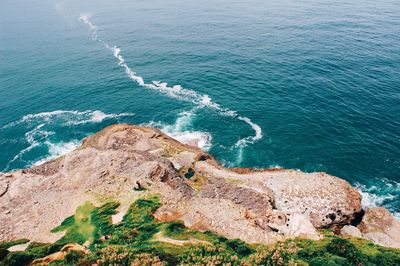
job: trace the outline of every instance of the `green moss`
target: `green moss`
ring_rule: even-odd
[[[316,241],[298,239],[294,241],[300,249],[299,250],[296,257],[305,261],[311,265],[370,265],[391,266],[400,265],[400,250],[387,248],[373,244],[372,242],[363,239],[355,238],[347,238],[335,236],[328,236],[323,239]]]
[[[363,258],[362,254],[359,249],[356,248],[356,246],[346,239],[334,237],[332,240],[326,247],[326,251],[331,254],[335,256],[338,256],[344,258],[352,265],[358,265],[363,263]]]
[[[239,239],[233,239],[235,240],[230,240],[226,241],[226,246],[236,254],[241,257],[244,257],[249,255],[255,252],[255,250],[253,249],[247,244],[243,241]]]
[[[175,221],[173,222],[169,222],[163,223],[160,227],[160,229],[164,236],[181,240],[187,240],[193,237],[195,237],[194,236],[191,231],[184,226],[183,222],[179,221]]]
[[[79,207],[76,211],[75,215],[69,217],[63,221],[61,225],[53,229],[52,232],[59,232],[66,231],[65,235],[61,239],[56,242],[58,243],[77,243],[82,244],[86,242],[86,241],[93,242],[96,231],[96,226],[92,222],[92,213],[95,208],[93,204],[87,201],[85,204]]]
[[[163,251],[163,253],[167,254],[174,257],[178,256],[183,253],[188,252],[188,250],[193,246],[188,245],[182,246],[178,246],[170,243],[162,242],[153,242],[153,243],[152,247],[156,250]]]
[[[349,264],[345,258],[337,256],[327,256],[325,257],[319,257],[313,258],[309,261],[309,265],[312,266],[345,266],[349,265]]]

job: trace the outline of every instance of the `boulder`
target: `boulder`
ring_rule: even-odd
[[[361,232],[357,227],[350,225],[346,225],[340,230],[340,234],[344,236],[348,236],[361,238],[362,237],[362,233]]]
[[[395,248],[400,248],[400,223],[387,209],[380,207],[367,209],[358,227],[363,235],[363,237],[383,246]]]

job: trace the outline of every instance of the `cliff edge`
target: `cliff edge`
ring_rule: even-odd
[[[116,224],[123,216],[132,202],[147,195],[159,194],[162,206],[153,214],[158,221],[182,221],[186,227],[198,230],[209,230],[231,239],[238,238],[249,243],[262,243],[269,244],[290,238],[301,237],[315,240],[322,238],[317,229],[332,228],[335,232],[369,239],[381,245],[389,247],[400,248],[400,223],[386,210],[382,208],[363,210],[361,206],[361,195],[348,182],[325,173],[306,173],[294,170],[275,169],[259,170],[239,168],[232,169],[224,168],[209,154],[195,147],[183,144],[167,136],[157,129],[123,124],[118,124],[106,128],[96,134],[85,139],[81,147],[66,155],[38,166],[9,173],[0,173],[0,241],[9,241],[24,238],[39,242],[53,242],[62,237],[63,233],[51,233],[64,219],[74,214],[78,207],[89,201],[98,206],[111,199],[120,203],[119,213],[112,217]]]

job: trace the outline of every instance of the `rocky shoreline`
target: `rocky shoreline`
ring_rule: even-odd
[[[9,173],[0,173],[0,241],[10,241],[24,238],[39,242],[53,242],[61,237],[63,233],[50,233],[66,218],[74,214],[77,208],[87,201],[100,205],[110,199],[121,203],[120,210],[124,210],[134,201],[147,195],[159,194],[162,205],[153,215],[160,221],[183,221],[186,227],[198,230],[209,230],[231,239],[238,238],[249,243],[262,243],[269,244],[286,239],[298,237],[316,240],[322,237],[318,230],[329,228],[338,234],[364,238],[386,247],[400,248],[400,223],[390,212],[383,208],[362,209],[360,193],[347,182],[339,178],[323,173],[305,173],[300,171],[279,169],[256,170],[245,168],[228,169],[222,166],[209,154],[195,147],[183,144],[167,136],[157,129],[123,124],[108,127],[84,140],[81,147],[66,155],[38,166]]]

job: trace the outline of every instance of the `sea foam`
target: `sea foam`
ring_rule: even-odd
[[[170,125],[159,122],[151,122],[146,125],[148,126],[157,127],[164,133],[182,143],[197,147],[203,150],[207,151],[211,148],[212,144],[212,137],[210,133],[201,131],[196,131],[192,129],[192,121],[195,114],[196,107],[190,111],[183,112],[179,114],[174,124]]]
[[[81,142],[77,140],[71,140],[73,141],[65,142],[53,143],[47,140],[44,144],[48,147],[48,155],[36,161],[30,163],[33,166],[39,165],[56,158],[66,154],[74,150],[80,146]]]
[[[364,184],[356,183],[355,186],[358,190],[362,196],[362,206],[366,209],[375,207],[384,206],[390,210],[391,210],[395,217],[400,220],[400,213],[395,211],[397,207],[396,205],[400,200],[400,183],[390,180],[384,178],[375,180],[376,185],[368,186]]]
[[[21,150],[9,161],[4,170],[4,171],[8,171],[13,163],[18,161],[25,162],[25,167],[27,167],[40,164],[65,154],[75,149],[80,145],[81,141],[77,139],[74,139],[65,141],[57,140],[56,131],[60,126],[70,128],[85,124],[94,123],[100,123],[108,119],[123,117],[134,116],[130,113],[112,114],[105,114],[104,112],[97,110],[78,111],[74,110],[57,110],[49,112],[44,112],[26,115],[17,121],[5,125],[2,129],[5,129],[17,126],[26,129],[23,140],[27,146]],[[48,153],[32,161],[26,158],[34,149],[45,148]]]
[[[97,32],[99,27],[90,21],[90,15],[86,14],[82,14],[78,19],[87,25],[92,34],[92,39],[99,42],[109,49],[117,60],[118,61],[118,65],[122,67],[129,78],[134,81],[140,86],[144,88],[155,90],[170,97],[195,104],[198,108],[208,108],[217,111],[220,115],[233,117],[246,123],[254,130],[255,134],[256,135],[243,138],[237,141],[234,147],[242,148],[262,138],[262,132],[261,127],[251,121],[250,118],[239,116],[235,111],[222,107],[217,103],[214,102],[208,94],[200,94],[193,90],[184,88],[180,85],[169,86],[168,83],[159,81],[153,81],[150,83],[146,83],[142,77],[129,67],[121,53],[121,49],[115,46],[111,46],[106,42],[99,38]]]

